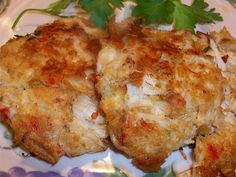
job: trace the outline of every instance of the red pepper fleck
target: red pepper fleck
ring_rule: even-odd
[[[48,40],[48,36],[47,35],[43,35],[45,36],[40,36],[42,37],[38,38],[39,42],[46,42]]]
[[[39,128],[38,119],[37,117],[32,117],[31,122],[30,121],[31,125],[32,131],[38,131]]]
[[[219,148],[217,148],[213,145],[212,144],[208,144],[208,149],[211,159],[215,161],[219,159],[219,155],[224,151],[224,148],[223,147]]]
[[[146,130],[151,131],[154,129],[154,125],[151,123],[149,123],[145,121],[142,119],[140,121],[141,126],[146,129]]]
[[[97,111],[95,112],[93,112],[91,116],[92,120],[96,120],[99,114],[99,112]]]
[[[57,96],[55,100],[57,104],[58,103],[60,103],[64,100],[62,98],[58,97]]]
[[[170,105],[174,106],[178,109],[182,109],[186,104],[186,103],[185,99],[178,93],[172,92],[167,96],[167,101]]]
[[[48,77],[48,83],[53,86],[54,85],[56,84],[56,80],[52,77]]]
[[[145,164],[145,162],[141,159],[135,159],[135,163],[140,166],[144,166]]]
[[[229,56],[227,55],[223,55],[225,56],[221,57],[225,64],[226,63],[227,63]]]
[[[118,140],[123,146],[125,144],[126,138],[126,134],[123,130],[118,136]]]
[[[33,68],[34,64],[33,63],[29,63],[29,68]]]
[[[56,153],[59,155],[63,155],[64,153],[63,149],[58,145],[56,148]]]
[[[3,119],[5,122],[9,122],[10,120],[10,109],[8,108],[1,108],[0,111],[1,114]]]
[[[124,124],[124,128],[131,128],[132,124],[131,120],[132,118],[132,116],[128,115],[126,122]]]
[[[131,128],[131,122],[128,120],[126,123],[125,121],[124,128]]]

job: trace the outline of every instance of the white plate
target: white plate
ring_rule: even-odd
[[[70,159],[64,156],[56,165],[52,166],[51,165],[32,157],[25,158],[21,156],[22,150],[18,149],[8,150],[0,148],[0,177],[42,177],[46,176],[54,177],[58,176],[71,177],[86,177],[118,176],[130,176],[141,177],[145,176],[145,173],[135,167],[131,163],[131,161],[124,156],[109,149],[105,152],[93,154],[88,154],[78,157]],[[48,16],[34,13],[29,13],[25,15],[17,26],[16,32],[11,30],[11,26],[14,20],[21,11],[27,8],[45,8],[53,0],[43,0],[39,1],[31,0],[12,0],[10,4],[5,11],[5,12],[0,15],[0,46],[2,45],[15,34],[24,34],[32,32],[37,26],[47,22],[51,22],[56,18]],[[236,37],[236,31],[235,27],[236,21],[236,11],[226,0],[207,0],[211,7],[215,7],[222,15],[225,21],[219,23],[208,25],[199,25],[198,29],[205,32],[216,30],[218,31],[225,25],[232,35]],[[170,156],[162,167],[165,169],[160,172],[162,173],[166,173],[166,176],[174,176],[170,167],[174,165],[174,170],[178,172],[186,170],[191,167],[191,149],[185,149],[185,153],[187,154],[187,160],[184,160],[179,152],[175,152]],[[8,135],[4,126],[0,124],[0,147],[7,147],[11,144],[11,140],[7,139]],[[155,174],[146,174],[147,176],[158,175],[157,173]],[[159,177],[164,175],[162,174],[159,173]],[[190,1],[186,0],[184,1],[188,3]]]

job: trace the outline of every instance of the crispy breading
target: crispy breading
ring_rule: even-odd
[[[115,146],[129,156],[137,166],[146,171],[155,171],[160,169],[160,167],[171,152],[185,145],[187,141],[197,136],[199,128],[206,125],[214,132],[214,123],[223,116],[221,105],[225,98],[224,91],[228,83],[215,63],[215,58],[206,52],[210,45],[210,38],[207,34],[201,33],[194,35],[187,31],[162,31],[147,27],[140,27],[137,23],[133,22],[128,27],[126,33],[121,26],[122,33],[120,35],[113,31],[120,26],[111,27],[111,31],[110,38],[102,42],[102,48],[98,56],[97,68],[98,78],[97,88],[102,97],[100,105],[106,116],[106,120],[111,139]]]
[[[205,137],[197,137],[196,147],[194,151],[194,155],[196,159],[196,164],[209,170],[218,171],[225,176],[230,177],[235,177],[236,161],[236,128],[235,130],[236,122],[236,39],[233,38],[225,28],[218,33],[214,32],[210,34],[211,38],[211,49],[207,52],[214,57],[215,62],[221,70],[223,78],[226,78],[227,83],[224,86],[224,100],[222,104],[222,109],[223,115],[220,119],[215,120],[213,124],[216,130],[210,135]]]
[[[196,142],[194,152],[195,161],[197,165],[196,176],[215,176],[219,173],[233,177],[236,166],[236,133],[235,129],[236,121],[236,41],[225,29],[218,33],[205,34],[198,32],[195,36],[188,31],[162,31],[149,27],[141,27],[138,21],[130,19],[117,25],[109,24],[108,34],[92,27],[87,20],[82,18],[77,18],[57,21],[52,24],[41,26],[32,34],[11,40],[0,49],[0,112],[2,118],[12,131],[14,136],[14,142],[38,157],[55,164],[62,155],[75,156],[90,152],[98,152],[106,149],[107,127],[112,141],[117,148],[131,157],[136,165],[145,171],[157,171],[171,152],[184,146],[194,139]],[[95,82],[101,98],[100,107],[105,113],[105,123],[102,114],[98,107],[99,97],[94,86]],[[97,77],[95,72],[97,68]]]
[[[56,163],[63,154],[71,157],[83,154],[87,152],[96,152],[105,150],[107,147],[106,137],[108,136],[102,114],[97,107],[98,103],[98,98],[94,87],[94,83],[96,79],[95,73],[96,61],[96,56],[101,47],[99,41],[93,36],[98,36],[103,33],[95,29],[88,25],[86,19],[80,18],[73,18],[58,21],[38,27],[34,33],[23,37],[14,38],[1,47],[0,52],[0,112],[5,123],[9,126],[13,133],[14,139],[14,143],[24,148],[32,154],[51,163]]]
[[[217,132],[205,137],[198,137],[196,143],[196,147],[194,151],[196,160],[198,166],[202,166],[206,169],[210,170],[219,171],[225,176],[229,177],[233,177],[235,176],[235,172],[234,171],[236,167],[236,150],[235,146],[236,140],[236,134],[235,125],[225,125],[224,128],[220,128]]]

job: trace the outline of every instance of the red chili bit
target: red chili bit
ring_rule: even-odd
[[[125,127],[123,128],[131,128],[132,126],[132,122],[133,116],[131,115],[127,115],[127,118],[123,126]]]
[[[225,64],[226,63],[227,63],[229,56],[227,55],[223,55],[225,56],[221,57]]]
[[[210,144],[208,144],[208,150],[210,154],[211,159],[215,161],[219,159],[219,155],[224,151],[224,148],[223,147],[219,149],[217,149],[214,145]]]
[[[5,122],[9,122],[10,120],[10,109],[8,108],[1,108],[0,111],[2,117]]]
[[[33,63],[29,63],[29,68],[33,68],[34,64]]]
[[[122,131],[118,136],[118,141],[123,145],[124,145],[126,140],[126,136],[125,132]]]
[[[121,48],[124,46],[124,42],[120,39],[122,38],[120,38],[115,35],[111,35],[110,40],[112,43],[112,45],[113,43],[116,47]]]
[[[131,128],[131,123],[128,119],[124,124],[124,128]]]
[[[57,151],[55,152],[59,155],[63,155],[64,153],[63,149],[58,145],[55,150]]]
[[[145,166],[145,164],[144,160],[140,159],[136,159],[135,162],[137,165],[141,166]]]
[[[45,36],[40,36],[42,37],[38,38],[39,42],[46,42],[48,40],[48,36],[44,35]]]
[[[92,120],[96,120],[99,114],[99,112],[97,111],[95,112],[93,112],[91,116]]]
[[[145,121],[142,119],[140,121],[141,126],[146,129],[146,130],[151,131],[154,129],[154,125],[151,123],[149,123]]]
[[[53,86],[54,85],[56,84],[56,80],[52,77],[48,77],[48,81],[49,85]]]
[[[32,131],[37,131],[39,128],[38,118],[36,117],[32,117],[31,122],[30,121],[31,125]]]
[[[184,98],[178,93],[173,92],[171,93],[167,96],[167,101],[170,105],[174,106],[178,109],[179,109],[183,108],[186,104],[186,102]]]
[[[64,100],[62,98],[58,97],[56,97],[55,101],[56,103],[60,103]]]

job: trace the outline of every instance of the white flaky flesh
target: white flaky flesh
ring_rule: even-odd
[[[26,36],[11,40],[1,47],[0,52],[0,111],[2,119],[12,130],[15,144],[19,145],[26,150],[39,158],[47,161],[51,163],[55,163],[59,160],[61,156],[66,155],[71,157],[81,155],[85,153],[104,151],[107,147],[107,139],[108,135],[104,119],[98,107],[98,100],[95,88],[95,74],[96,58],[97,52],[100,48],[99,40],[93,37],[103,33],[98,30],[90,26],[87,20],[82,17],[60,20],[56,21],[51,24],[47,24],[37,28],[37,32]]]
[[[147,171],[158,170],[160,166],[172,151],[189,144],[197,142],[196,146],[200,148],[203,144],[197,143],[204,138],[217,133],[221,134],[224,128],[232,126],[235,121],[235,91],[232,92],[232,88],[235,88],[234,57],[232,50],[228,51],[223,54],[220,47],[215,39],[206,34],[200,33],[193,35],[189,32],[185,31],[170,32],[157,30],[152,28],[146,28],[140,27],[131,18],[126,21],[116,24],[110,25],[111,38],[102,42],[103,46],[98,56],[97,68],[98,80],[97,88],[102,97],[101,102],[101,107],[105,113],[105,117],[112,141],[116,147],[127,154],[134,159],[134,163],[139,167]],[[207,166],[204,162],[203,158],[196,158],[200,165]],[[228,62],[223,61],[222,57],[227,54],[229,55]],[[226,149],[234,151],[233,145],[227,145]],[[232,161],[227,155],[222,161]],[[218,163],[215,161],[210,168],[215,170],[214,165]],[[217,136],[217,141],[220,141],[221,136]],[[206,48],[211,48],[208,52],[205,51]],[[204,154],[207,149],[204,149],[204,153],[198,152]],[[117,30],[122,33],[116,33]],[[231,141],[229,137],[227,142]],[[224,168],[219,164],[220,168]]]

